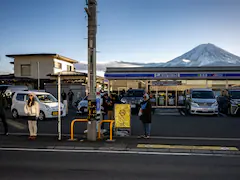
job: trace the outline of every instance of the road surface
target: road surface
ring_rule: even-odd
[[[64,180],[68,179],[75,180],[83,179],[90,180],[129,180],[194,180],[198,180],[202,179],[207,180],[227,180],[240,180],[240,157],[218,157],[184,156],[158,155],[117,154],[93,153],[81,153],[59,152],[38,152],[16,151],[0,151],[0,170],[1,180],[14,180],[18,179],[31,180]]]
[[[197,116],[192,116],[170,115],[163,115],[156,113],[152,118],[152,129],[151,136],[172,137],[196,137],[219,138],[240,138],[240,133],[239,129],[240,125],[239,117],[219,117]],[[49,119],[51,120],[39,121],[38,124],[38,134],[57,134],[58,130],[58,124],[56,119]],[[28,128],[27,121],[21,118],[17,120],[11,119],[11,115],[9,111],[8,116],[8,121],[10,128],[10,133],[28,133]],[[75,110],[69,110],[70,114],[66,117],[62,119],[62,134],[69,134],[71,121],[76,118],[83,118],[83,116],[76,115]],[[131,131],[132,135],[136,136],[142,134],[143,128],[138,116],[132,114],[131,121]],[[75,129],[75,133],[82,134],[86,127],[86,123],[77,123]],[[3,132],[3,129],[0,122],[0,133]]]

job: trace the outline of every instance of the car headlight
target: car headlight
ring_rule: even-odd
[[[45,108],[48,110],[50,110],[50,106],[46,105],[45,104]]]
[[[191,106],[198,107],[200,106],[196,103],[194,102],[193,102],[191,102]]]
[[[218,104],[219,103],[215,102],[211,105],[214,107],[214,106],[218,106]]]
[[[121,99],[121,102],[125,104],[126,103],[128,102],[124,99]]]
[[[231,100],[230,102],[232,105],[236,105],[239,104],[235,101]]]

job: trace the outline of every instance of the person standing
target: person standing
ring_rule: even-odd
[[[7,107],[7,101],[3,91],[1,91],[0,94],[0,118],[2,121],[4,128],[4,135],[8,135],[8,126],[6,120],[6,115],[5,110]]]
[[[38,102],[34,100],[34,94],[30,93],[32,94],[29,94],[29,98],[24,107],[24,111],[27,115],[28,119],[28,125],[30,134],[29,139],[33,140],[36,139],[37,133],[37,119],[38,121],[40,111]]]
[[[218,107],[219,113],[221,113],[225,115],[229,115],[228,114],[230,107],[230,99],[228,93],[228,91],[226,90],[222,90],[221,93],[221,95],[217,97]]]
[[[69,105],[71,108],[73,99],[74,94],[71,89],[70,89],[68,93]]]
[[[144,130],[144,135],[140,136],[140,138],[145,138],[149,139],[150,138],[151,124],[152,115],[151,112],[151,103],[149,99],[149,95],[148,94],[144,94],[143,99],[144,97],[144,101],[141,103],[141,107],[139,113],[140,119],[142,122]]]
[[[63,101],[67,99],[67,95],[63,89],[61,96]]]
[[[107,115],[108,111],[108,95],[106,92],[103,97],[102,108],[103,106],[103,114],[102,112],[103,116],[102,114],[104,120],[105,118],[106,120],[105,116]]]
[[[107,104],[108,104],[107,108],[108,110],[107,115],[108,113],[108,119],[110,120],[114,120],[114,112],[113,114],[114,106],[114,102],[112,94],[111,94],[108,100]]]
[[[68,106],[67,99],[67,95],[64,90],[63,90],[61,95],[63,103],[66,108],[66,114],[68,114]]]

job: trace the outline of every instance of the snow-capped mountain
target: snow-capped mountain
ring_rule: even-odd
[[[240,57],[239,57],[224,50],[212,44],[203,44],[198,46],[186,53],[164,64],[164,67],[168,67],[179,66],[186,67],[211,66],[231,66],[240,65]]]
[[[97,72],[101,74],[102,75],[106,71],[106,67],[189,67],[210,66],[240,66],[240,57],[239,57],[220,48],[214,45],[215,44],[202,44],[198,46],[184,54],[176,58],[165,63],[135,63],[131,62],[117,61],[105,63],[97,63]],[[88,67],[86,63],[79,63],[75,66],[77,70],[86,72]]]

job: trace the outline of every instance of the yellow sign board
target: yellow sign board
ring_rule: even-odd
[[[115,128],[128,128],[132,127],[130,126],[131,116],[131,109],[130,104],[115,104]]]

